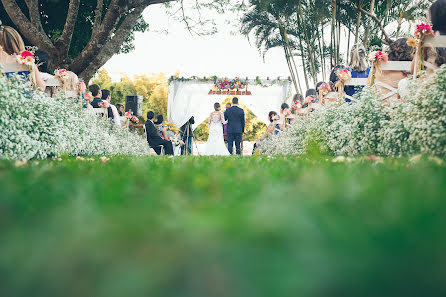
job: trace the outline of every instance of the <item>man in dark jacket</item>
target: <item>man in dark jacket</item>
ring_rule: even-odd
[[[233,105],[232,107],[228,109],[224,112],[225,120],[228,121],[227,126],[228,152],[233,155],[233,144],[235,140],[236,154],[241,156],[241,146],[242,136],[244,132],[245,126],[245,115],[243,109],[238,106],[238,98],[234,97],[232,101]]]
[[[149,111],[147,114],[147,121],[145,122],[145,126],[147,141],[149,144],[149,146],[153,148],[158,155],[162,154],[161,153],[161,149],[160,147],[161,145],[165,148],[164,149],[166,155],[173,155],[173,149],[172,142],[162,139],[159,134],[157,129],[153,123],[154,113],[153,111]]]
[[[102,93],[100,88],[97,84],[93,84],[89,86],[89,90],[94,98],[90,103],[91,104],[93,108],[100,108],[100,104],[102,101]]]
[[[189,155],[192,154],[192,144],[193,132],[192,125],[196,123],[195,122],[193,115],[182,127],[181,125],[180,131],[182,138],[183,142],[185,143],[181,148],[181,154],[184,155],[186,151],[186,146],[187,148],[187,152]]]

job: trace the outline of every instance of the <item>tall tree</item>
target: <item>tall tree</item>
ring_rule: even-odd
[[[132,47],[132,34],[135,30],[144,31],[148,25],[142,20],[141,15],[144,9],[150,5],[169,2],[174,0],[89,0],[85,1],[75,0],[66,1],[60,0],[1,0],[4,10],[23,36],[33,45],[46,52],[50,58],[50,68],[66,68],[76,73],[83,79],[88,81],[98,69],[108,61],[112,56],[120,51],[129,51]]]

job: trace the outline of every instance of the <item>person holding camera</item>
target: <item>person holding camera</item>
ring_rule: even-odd
[[[195,124],[194,116],[192,116],[180,129],[180,133],[182,140],[185,144],[181,147],[181,155],[189,154],[189,155],[192,154],[192,146],[193,132],[192,125]]]

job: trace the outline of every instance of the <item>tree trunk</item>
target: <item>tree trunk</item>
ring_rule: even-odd
[[[286,56],[289,69],[292,76],[296,92],[301,92],[301,87],[300,80],[298,72],[298,70],[294,61],[294,60],[291,48],[289,44],[288,36],[285,27],[281,26],[283,27],[280,27],[281,35],[283,42]],[[293,70],[293,66],[294,64],[294,68]]]
[[[298,1],[299,15],[300,24],[303,28],[305,41],[306,42],[309,54],[311,73],[312,71],[312,76],[314,84],[318,83],[317,82],[315,66],[314,56],[312,44],[311,46],[308,36],[307,27],[305,22],[303,18],[303,13],[301,0]]]
[[[333,66],[334,68],[338,64],[336,46],[337,42],[336,41],[336,21],[337,5],[336,0],[332,0],[332,26],[331,30],[332,40],[332,49],[331,49],[333,52]]]
[[[325,71],[325,67],[324,56],[322,44],[321,40],[321,36],[318,27],[316,32],[318,40],[318,44],[320,52],[321,68],[322,80],[325,81],[326,76]]]
[[[350,45],[351,35],[352,33],[349,26],[348,31],[348,36],[347,45],[347,49],[346,54],[347,52],[347,60],[349,59]]]
[[[355,43],[356,45],[359,41],[359,34],[361,23],[361,18],[362,14],[361,11],[362,10],[358,10],[358,14],[356,26],[355,39]],[[363,7],[363,0],[361,0],[359,6],[360,9]]]
[[[367,22],[364,34],[364,39],[363,44],[364,42],[364,47],[367,49],[369,41],[370,26],[370,22]],[[374,12],[375,0],[371,0],[370,7],[370,13],[373,14],[374,14]]]

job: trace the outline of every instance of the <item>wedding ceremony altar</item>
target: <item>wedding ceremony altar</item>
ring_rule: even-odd
[[[213,110],[213,104],[217,102],[222,103],[228,96],[232,97],[236,96],[240,99],[240,103],[244,105],[250,110],[264,123],[268,125],[268,113],[271,111],[279,111],[281,103],[287,103],[291,102],[291,81],[287,79],[251,79],[245,80],[246,86],[248,91],[221,91],[225,94],[216,94],[219,92],[211,91],[215,85],[214,79],[210,78],[209,80],[196,78],[190,79],[174,78],[170,80],[168,95],[168,107],[167,111],[168,121],[180,127],[186,123],[190,117],[194,116],[195,120],[194,129],[204,121]]]

